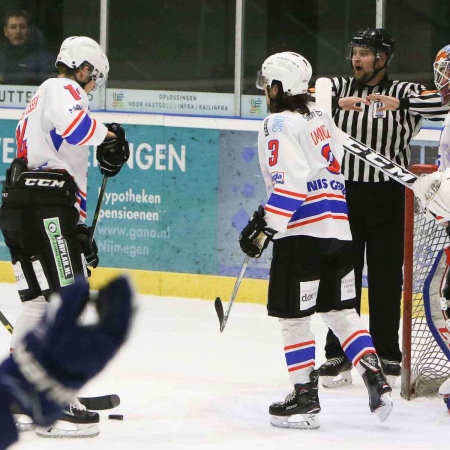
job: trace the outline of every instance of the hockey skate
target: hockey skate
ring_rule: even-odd
[[[447,409],[450,415],[450,378],[448,378],[439,388],[438,393],[439,395],[443,400],[447,407]]]
[[[352,370],[352,362],[345,357],[341,356],[328,359],[325,363],[320,366],[318,370],[321,381],[322,386],[326,388],[334,388],[352,384],[351,368]]]
[[[379,357],[381,369],[388,383],[393,388],[396,380],[401,374],[401,368],[400,364],[396,361],[386,359],[382,357]]]
[[[76,401],[63,410],[60,418],[54,425],[47,427],[36,427],[36,435],[40,437],[49,438],[87,438],[99,436],[100,430],[98,424],[100,419],[98,413],[87,410],[82,404]]]
[[[317,415],[321,410],[318,395],[318,371],[315,370],[310,373],[310,383],[302,384],[295,384],[293,392],[287,395],[283,402],[273,403],[269,408],[269,412],[271,416],[270,422],[274,427],[304,429],[315,429],[321,427]]]
[[[379,365],[378,358],[375,354],[367,354],[361,358],[360,363],[365,370],[365,371],[362,377],[367,388],[369,396],[369,405],[371,413],[376,413],[380,421],[384,422],[392,411],[393,405],[391,395],[392,389],[387,382],[383,374]]]
[[[32,418],[24,414],[13,414],[16,427],[17,431],[20,432],[34,431],[36,428],[36,424],[34,423]]]

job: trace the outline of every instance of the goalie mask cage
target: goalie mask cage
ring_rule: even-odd
[[[445,227],[436,225],[434,220],[422,212],[412,190],[406,188],[405,227],[405,247],[403,297],[402,358],[401,396],[407,400],[414,396],[425,396],[436,395],[439,387],[450,375],[450,362],[433,336],[433,329],[435,333],[437,328],[432,325],[431,330],[427,320],[427,309],[431,303],[440,310],[440,299],[439,290],[428,289],[430,293],[428,307],[424,301],[424,286],[429,285],[427,280],[438,257],[449,243]],[[419,176],[438,170],[436,165],[414,165],[409,170]]]

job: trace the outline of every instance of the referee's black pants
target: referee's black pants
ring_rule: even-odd
[[[381,182],[360,182],[346,181],[346,195],[349,213],[350,226],[353,238],[355,257],[355,277],[358,314],[360,310],[362,279],[365,250],[367,259],[368,281],[369,315],[370,332],[372,336],[375,348],[379,356],[391,360],[401,362],[401,354],[399,344],[399,330],[403,276],[404,238],[404,220],[405,188],[399,183],[395,181]],[[329,329],[325,347],[326,359],[345,355],[336,337]]]

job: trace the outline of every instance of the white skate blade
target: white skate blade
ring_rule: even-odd
[[[20,432],[34,431],[36,429],[37,425],[33,422],[32,418],[23,414],[14,414],[14,418],[17,431]]]
[[[47,438],[90,438],[98,436],[100,434],[100,430],[98,424],[78,424],[65,421],[58,421],[51,426],[45,427],[36,427],[36,435],[40,437]]]
[[[384,422],[390,414],[393,408],[393,402],[390,393],[386,393],[381,396],[382,407],[381,405],[375,412],[381,422]]]
[[[307,429],[316,429],[320,427],[320,423],[317,414],[297,414],[290,416],[279,416],[271,415],[270,422],[272,426],[282,428]]]
[[[348,385],[352,384],[352,377],[350,369],[349,371],[345,371],[341,373],[337,376],[336,377],[326,376],[320,376],[320,380],[323,387],[328,388],[337,388]]]

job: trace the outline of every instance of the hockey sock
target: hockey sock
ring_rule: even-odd
[[[350,359],[361,375],[366,371],[359,363],[360,359],[367,353],[376,353],[370,333],[366,329],[359,315],[357,314],[355,309],[339,311],[335,310],[322,314],[323,318],[325,322],[338,338],[345,353],[348,359]]]
[[[22,338],[26,333],[35,327],[46,313],[48,304],[43,296],[41,296],[29,301],[23,302],[23,309],[14,326],[11,343],[11,351],[13,351],[16,342]]]
[[[281,326],[284,348],[285,357],[290,379],[293,384],[305,384],[310,382],[310,372],[314,369],[315,361],[315,337],[310,328],[310,317],[295,319],[279,319]]]

